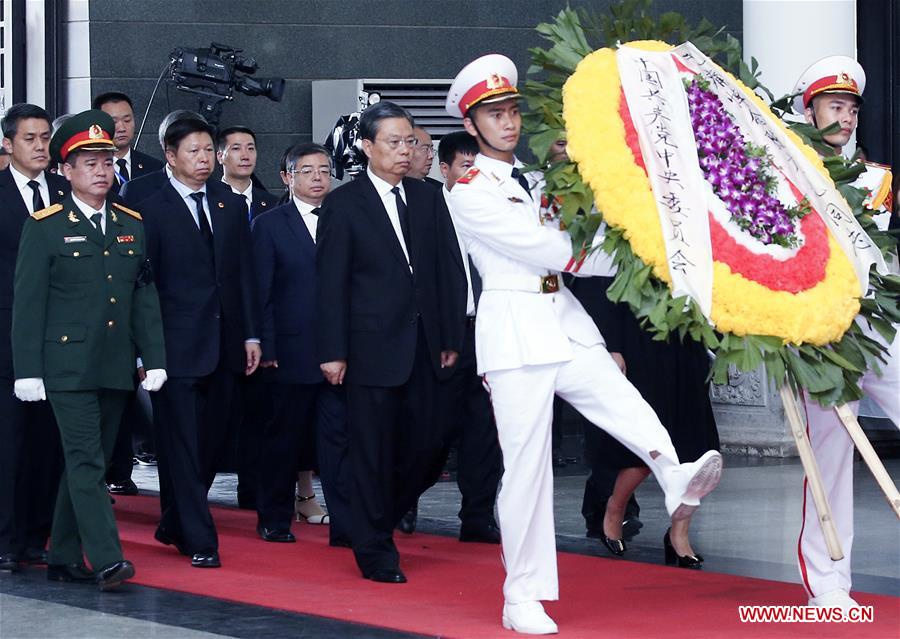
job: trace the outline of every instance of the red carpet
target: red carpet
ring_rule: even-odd
[[[296,544],[273,544],[260,541],[255,532],[255,513],[225,508],[214,508],[223,568],[210,570],[193,569],[186,558],[152,540],[158,512],[157,499],[144,497],[117,497],[116,511],[126,557],[136,564],[138,584],[430,635],[466,639],[521,636],[500,627],[503,571],[497,546],[461,544],[452,538],[419,534],[397,537],[408,585],[377,584],[361,579],[349,549],[328,547],[326,528],[295,523]],[[897,637],[900,632],[900,598],[854,592],[861,604],[875,606],[875,623],[828,623],[740,624],[737,605],[801,605],[806,602],[800,585],[560,553],[561,601],[545,604],[561,629],[560,637],[570,639],[661,637],[667,639],[789,637],[851,637],[855,639]]]

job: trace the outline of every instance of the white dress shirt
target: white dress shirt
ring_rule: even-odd
[[[467,287],[466,315],[470,317],[475,316],[476,310],[470,268],[470,261],[465,243],[459,233],[454,229],[462,257],[463,265],[466,277]],[[450,210],[450,192],[444,184],[442,191],[445,201]]]
[[[253,196],[252,198],[253,185],[252,180],[246,189],[242,191],[239,190],[226,181],[225,177],[223,176],[221,181],[227,185],[231,188],[232,192],[243,197],[247,205],[248,211],[251,210],[252,206]]]
[[[95,209],[81,200],[72,192],[72,199],[82,214],[89,222],[93,226],[92,216],[97,213],[101,213],[101,222],[100,226],[101,234],[105,236],[106,226],[106,209],[105,204],[99,210]]]
[[[18,189],[22,196],[29,213],[34,213],[33,198],[33,193],[32,188],[27,184],[31,179],[21,173],[10,162],[9,169]],[[44,170],[42,170],[36,179],[39,185],[39,190],[45,207],[50,206],[49,189]]]
[[[409,253],[405,241],[400,224],[399,215],[396,204],[395,194],[391,190],[395,187],[372,173],[371,168],[367,168],[367,175],[375,187],[382,202],[386,210],[390,221],[411,270],[412,270]],[[401,181],[398,185],[401,197],[404,203],[407,203],[404,187]]]
[[[310,234],[314,244],[316,241],[317,226],[318,220],[318,215],[312,213],[313,209],[319,208],[311,204],[305,202],[294,196],[292,196],[292,201],[300,213],[302,221]]]
[[[204,192],[203,209],[211,230],[214,234],[214,230],[209,210],[209,205],[205,184],[199,189],[195,190],[182,183],[172,175],[170,182],[177,192],[184,200],[186,205],[190,212],[195,223],[199,230],[199,219],[197,215],[197,208],[196,203],[191,196],[192,193],[199,192]]]

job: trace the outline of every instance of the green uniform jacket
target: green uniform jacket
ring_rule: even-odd
[[[12,326],[13,362],[16,379],[43,378],[46,391],[70,391],[108,389],[133,390],[137,354],[147,370],[165,368],[165,354],[159,300],[145,252],[145,238],[143,224],[138,214],[115,202],[106,203],[106,238],[83,216],[70,195],[59,204],[37,212],[25,222],[21,237],[15,275]]]

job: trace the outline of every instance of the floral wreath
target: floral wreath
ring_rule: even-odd
[[[549,199],[556,200],[561,224],[571,235],[576,256],[597,248],[589,245],[601,221],[609,225],[602,248],[614,257],[618,272],[607,294],[614,301],[627,302],[645,328],[661,337],[690,335],[716,354],[712,380],[724,384],[730,364],[746,372],[764,363],[775,383],[803,389],[825,406],[860,399],[859,379],[866,369],[879,370],[885,347],[865,335],[854,320],[859,313],[889,342],[895,334],[892,324],[900,321],[900,278],[870,272],[866,286],[875,293],[861,300],[860,278],[820,214],[812,214],[809,202],[760,149],[748,142],[703,78],[683,68],[692,126],[704,179],[723,205],[718,216],[709,213],[709,235],[712,252],[712,306],[706,315],[692,298],[671,296],[672,276],[658,209],[620,79],[614,48],[593,49],[588,43],[583,22],[606,34],[606,41],[627,41],[629,34],[639,36],[627,46],[649,51],[669,51],[674,47],[655,38],[694,42],[698,48],[735,66],[741,81],[719,69],[791,142],[832,187],[840,190],[860,224],[881,248],[891,243],[878,233],[863,207],[861,193],[848,185],[862,171],[837,157],[823,161],[808,143],[822,142],[821,134],[808,126],[790,130],[777,116],[779,101],[771,109],[752,90],[760,87],[754,60],[752,70],[742,63],[738,43],[706,23],[692,30],[678,14],[664,14],[658,24],[635,11],[636,0],[629,0],[612,8],[615,19],[599,19],[566,8],[552,23],[539,25],[538,32],[554,44],[550,49],[532,49],[534,63],[524,92],[530,108],[524,120],[532,149],[539,158],[546,158],[551,143],[565,136],[571,160],[544,166]],[[775,193],[777,183],[790,183],[795,203],[787,207]]]

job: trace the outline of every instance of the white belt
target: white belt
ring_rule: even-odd
[[[562,277],[554,274],[542,276],[536,275],[490,274],[485,274],[482,282],[484,291],[493,290],[502,290],[526,292],[544,294],[557,292],[565,286]]]

